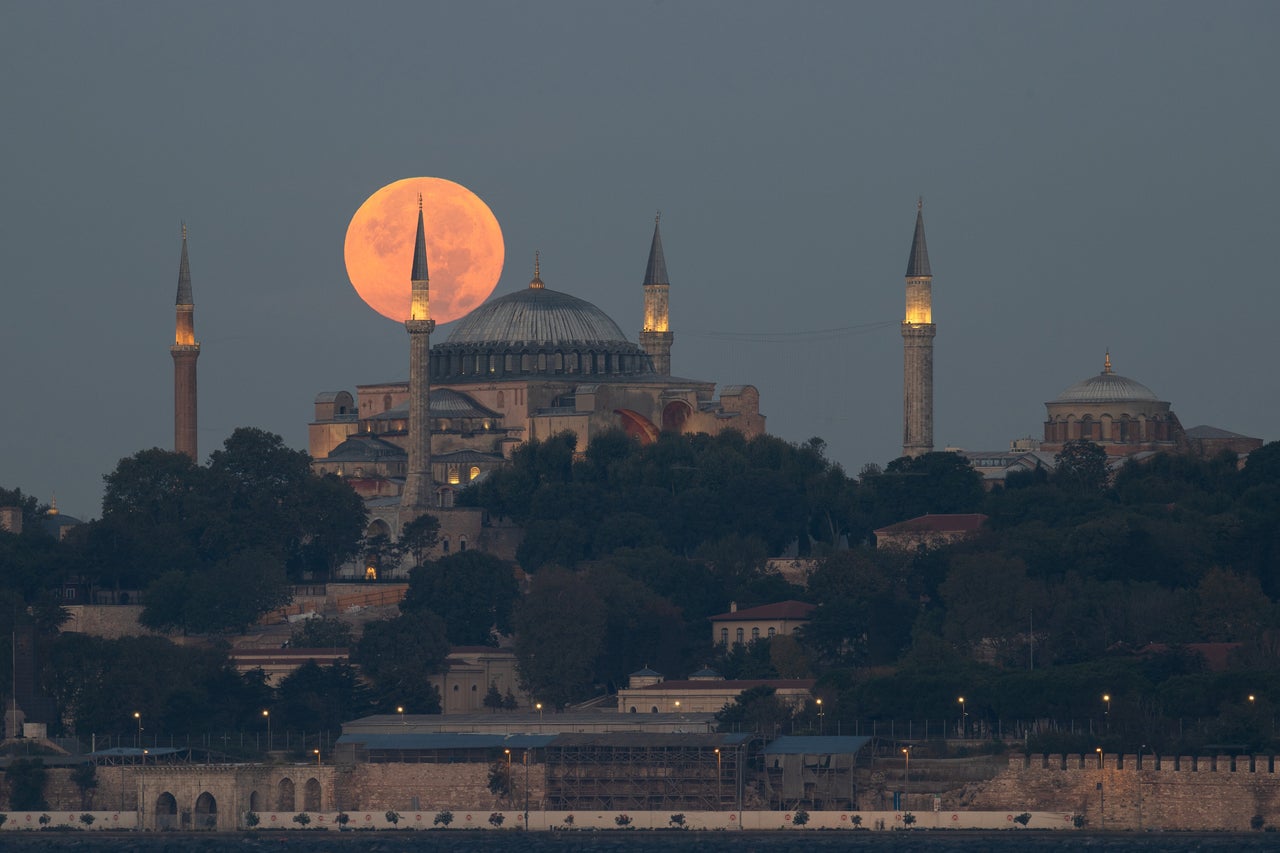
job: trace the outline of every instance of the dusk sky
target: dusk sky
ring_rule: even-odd
[[[427,174],[463,183],[487,202],[502,226],[508,255],[496,296],[528,285],[537,249],[546,286],[595,302],[636,340],[653,214],[660,209],[670,281],[675,375],[758,386],[769,432],[795,442],[819,435],[850,473],[901,453],[903,282],[918,196],[922,196],[934,280],[936,445],[991,450],[1042,431],[1045,400],[1100,370],[1109,347],[1115,368],[1170,402],[1186,428],[1206,423],[1272,441],[1280,435],[1275,257],[1280,229],[1279,3],[777,2],[165,3],[0,3],[0,240],[5,280],[0,318],[0,377],[10,408],[0,423],[0,480],[85,519],[99,515],[103,476],[138,449],[173,446],[171,355],[181,220],[188,222],[199,358],[199,440],[202,461],[238,426],[263,427],[303,450],[316,392],[408,377],[406,332],[362,303],[343,270],[343,235],[353,213],[372,192],[396,179]]]

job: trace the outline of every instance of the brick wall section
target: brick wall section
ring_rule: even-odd
[[[1091,828],[1165,830],[1249,830],[1252,817],[1260,814],[1268,825],[1280,825],[1280,772],[1276,772],[1278,761],[1271,756],[1159,757],[1145,755],[1139,770],[1137,755],[1104,755],[1100,765],[1097,754],[1065,756],[1055,755],[1011,758],[1008,769],[989,782],[967,786],[957,805],[971,809],[1063,810],[1083,814]]]
[[[350,775],[349,790],[353,795],[351,808],[382,811],[393,809],[401,811],[438,811],[442,809],[470,808],[479,811],[493,811],[523,809],[525,785],[524,766],[517,761],[511,766],[515,790],[510,798],[494,795],[488,788],[489,764],[358,764]],[[529,767],[529,808],[540,811],[545,793],[543,765],[536,764]]]

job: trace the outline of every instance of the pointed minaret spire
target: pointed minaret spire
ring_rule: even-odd
[[[404,326],[410,337],[410,370],[408,404],[407,468],[404,489],[401,496],[401,524],[411,520],[432,505],[434,485],[431,469],[431,428],[429,407],[430,335],[436,325],[430,316],[429,287],[422,194],[418,194],[419,205],[411,279],[411,296],[410,315]]]
[[[425,233],[422,196],[419,192],[418,197],[419,209],[411,275],[411,281],[429,281],[426,252]]]
[[[917,206],[917,215],[906,275],[907,278],[918,277],[931,277],[931,272],[925,236],[922,214],[923,199],[919,196]]]
[[[193,460],[197,460],[197,387],[196,364],[200,351],[200,345],[194,338],[194,304],[189,263],[187,227],[183,221],[177,292],[174,344],[170,347],[174,365],[174,407],[175,451],[186,454]]]
[[[669,280],[666,267],[660,231],[660,210],[655,216],[655,226],[643,284],[648,285],[660,284],[665,285],[669,284]]]
[[[916,221],[906,275],[906,308],[901,330],[904,343],[904,423],[903,456],[916,457],[933,451],[933,340],[936,334],[931,311],[931,270],[926,245],[922,213],[923,199],[918,197]]]
[[[644,297],[644,324],[640,336],[640,345],[650,357],[655,371],[661,375],[671,375],[671,348],[674,336],[670,330],[669,317],[669,283],[660,231],[660,210],[655,216],[655,225],[643,283]]]
[[[187,227],[183,221],[181,225],[182,239],[176,305],[193,305],[193,300],[188,253],[188,238]]]
[[[1108,348],[1105,355],[1104,363],[1104,367],[1103,374],[1112,374],[1112,368],[1111,361]]]

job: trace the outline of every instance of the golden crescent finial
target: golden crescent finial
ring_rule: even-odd
[[[540,250],[535,250],[535,278],[540,278]]]
[[[1112,371],[1112,366],[1108,348],[1106,352],[1104,363],[1104,373],[1109,375]]]

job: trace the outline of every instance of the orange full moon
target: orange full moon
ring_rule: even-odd
[[[431,318],[442,324],[462,317],[482,303],[495,288],[503,267],[505,248],[500,226],[488,206],[470,190],[452,181],[431,177],[401,179],[378,190],[359,207],[347,228],[343,256],[350,281],[362,299],[377,312],[394,321],[407,321],[410,312],[412,259],[415,240],[419,192],[422,198],[430,289]]]

